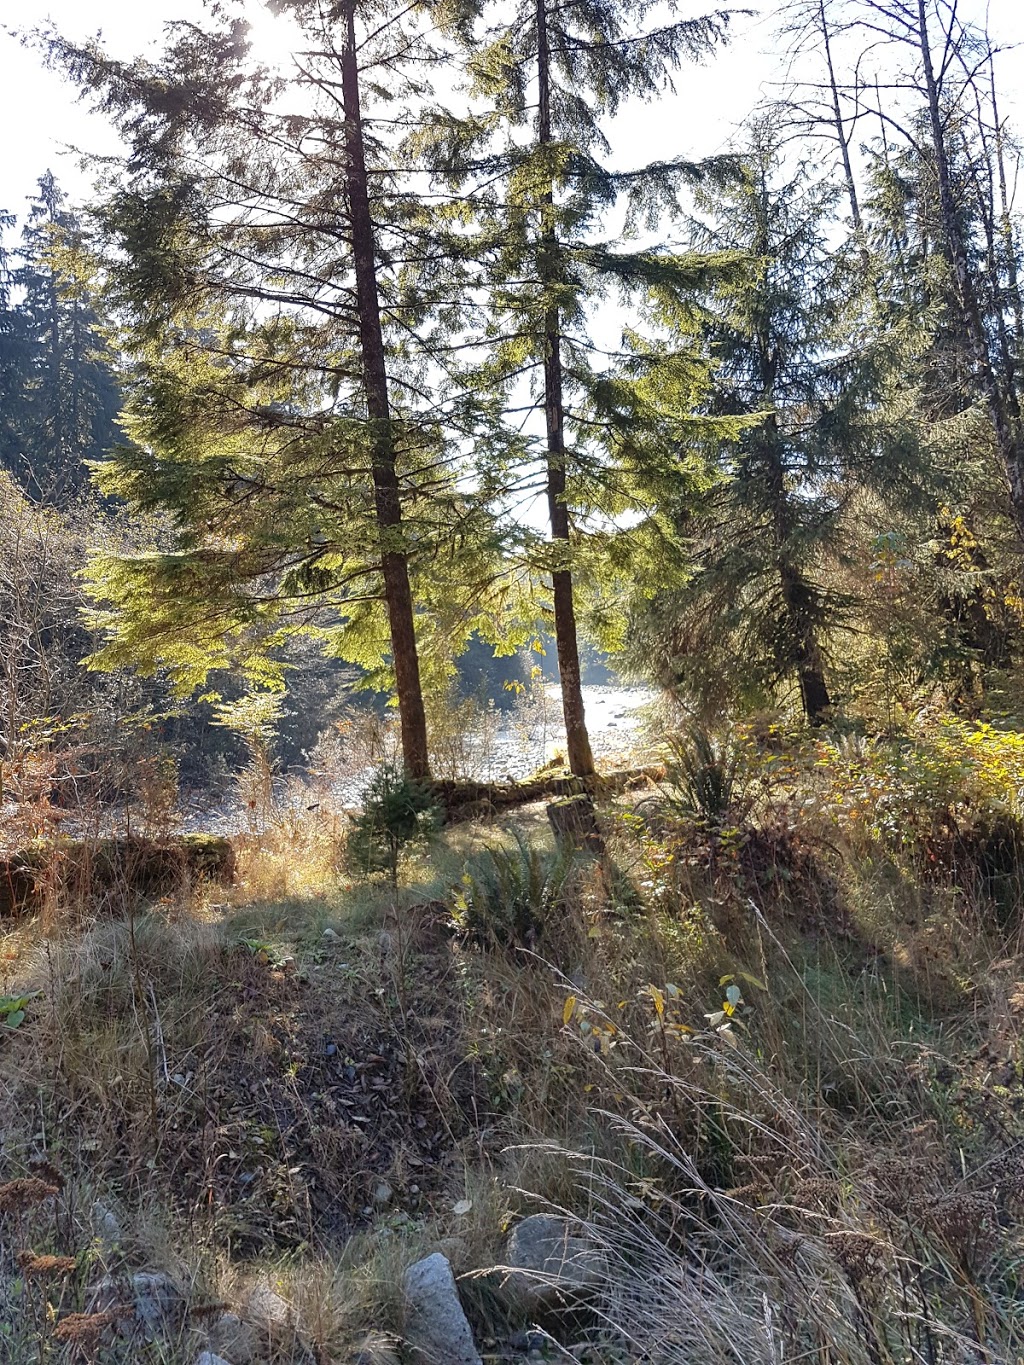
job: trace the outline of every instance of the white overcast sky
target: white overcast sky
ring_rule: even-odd
[[[0,206],[21,215],[40,174],[51,168],[74,199],[87,195],[90,182],[66,144],[99,153],[115,151],[117,145],[110,126],[76,100],[74,90],[56,73],[45,70],[35,52],[19,43],[2,25],[24,31],[51,20],[67,35],[77,39],[101,31],[112,54],[125,57],[141,52],[160,35],[163,23],[199,14],[201,0],[0,0],[0,125],[5,134],[0,157]],[[688,67],[679,77],[677,95],[658,104],[630,109],[615,126],[616,160],[621,164],[677,155],[701,157],[722,149],[757,102],[764,85],[781,77],[782,60],[773,47],[772,3],[753,17],[736,21],[733,41],[703,67]],[[1001,56],[999,71],[1003,105],[1020,132],[1024,133],[1024,0],[963,0],[962,11],[981,17],[988,11],[990,31],[999,43],[1023,45]],[[256,47],[263,57],[286,54],[288,30],[255,0],[250,0]]]

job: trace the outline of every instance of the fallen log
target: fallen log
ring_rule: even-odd
[[[461,780],[436,780],[431,783],[431,790],[450,824],[478,818],[490,808],[493,812],[540,801],[587,795],[595,799],[617,795],[627,790],[640,788],[665,779],[665,768],[659,765],[615,771],[581,779],[563,771],[540,772],[525,780],[500,783],[486,783]]]
[[[121,889],[135,896],[154,897],[172,893],[188,881],[205,880],[228,883],[233,879],[236,855],[229,839],[209,834],[186,834],[158,840],[116,836],[93,839],[63,838],[40,842],[7,854],[0,854],[0,918],[34,911],[51,892],[63,900],[84,900]]]

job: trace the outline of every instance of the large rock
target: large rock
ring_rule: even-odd
[[[139,1272],[131,1276],[131,1291],[137,1317],[145,1326],[150,1337],[164,1333],[179,1320],[185,1310],[185,1301],[181,1293],[170,1277],[162,1272]]]
[[[506,1256],[507,1273],[503,1285],[507,1291],[534,1303],[571,1300],[591,1294],[605,1279],[606,1268],[603,1256],[585,1237],[573,1234],[571,1221],[563,1217],[549,1214],[536,1214],[526,1218],[516,1225],[510,1236]]]
[[[247,1365],[258,1352],[258,1334],[254,1326],[245,1322],[235,1313],[228,1311],[222,1313],[210,1323],[208,1336],[211,1353],[229,1358],[231,1365]]]
[[[449,1260],[438,1251],[408,1267],[403,1284],[406,1301],[405,1337],[417,1365],[482,1365],[471,1330],[460,1301],[456,1284]]]

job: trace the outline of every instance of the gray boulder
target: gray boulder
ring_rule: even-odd
[[[242,1321],[235,1312],[222,1312],[210,1325],[208,1336],[211,1354],[223,1356],[230,1360],[231,1365],[248,1365],[257,1353],[258,1347],[257,1333],[253,1326]]]
[[[131,1276],[131,1291],[137,1316],[150,1330],[157,1331],[165,1327],[180,1315],[184,1307],[184,1299],[174,1282],[164,1272],[139,1272]]]
[[[265,1332],[281,1331],[294,1326],[294,1316],[290,1305],[275,1291],[266,1284],[257,1284],[250,1292],[245,1302],[244,1319],[253,1326]]]
[[[510,1236],[506,1256],[506,1275],[502,1286],[511,1294],[535,1303],[569,1300],[587,1296],[600,1286],[606,1274],[605,1261],[600,1251],[584,1237],[573,1233],[570,1220],[556,1215],[536,1214],[526,1218],[516,1225]]]
[[[405,1338],[418,1365],[482,1365],[471,1330],[460,1301],[456,1284],[449,1260],[438,1251],[408,1267],[403,1282],[406,1301]]]

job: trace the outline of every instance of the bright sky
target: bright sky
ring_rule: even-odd
[[[733,42],[703,67],[690,67],[680,75],[677,95],[657,105],[628,110],[619,123],[616,138],[623,140],[621,164],[677,155],[700,157],[722,149],[757,102],[763,86],[781,76],[781,59],[772,52],[772,5],[765,5],[760,15],[736,22]],[[0,166],[0,206],[21,215],[40,174],[51,168],[74,199],[88,193],[89,177],[79,170],[77,158],[66,150],[68,143],[99,154],[116,150],[116,139],[104,119],[77,102],[74,91],[58,74],[45,70],[36,54],[0,28],[0,125],[6,133]],[[24,32],[51,19],[64,34],[78,39],[101,30],[113,55],[132,56],[158,38],[165,21],[198,16],[201,0],[19,0],[6,22]],[[1021,43],[1020,49],[1001,56],[999,70],[1003,107],[1024,135],[1024,2],[1014,0],[965,0],[960,9],[979,15],[988,10],[990,31],[1001,44]],[[255,0],[249,0],[257,50],[264,58],[284,55],[288,31]]]

